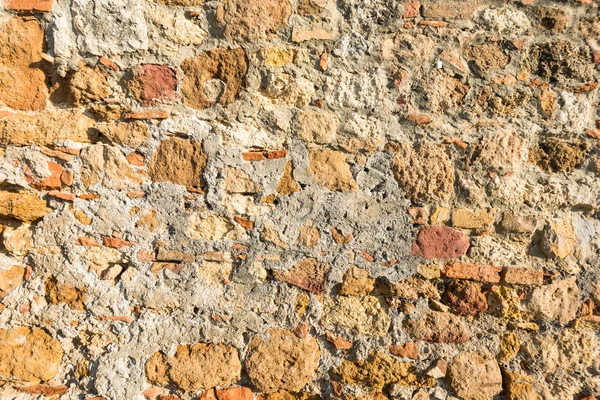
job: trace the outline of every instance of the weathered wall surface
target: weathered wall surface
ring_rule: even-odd
[[[596,0],[555,1],[215,0],[3,0],[0,19],[0,399],[212,399],[311,400],[322,399],[593,399],[600,394],[600,257],[600,117],[598,111],[600,14]]]

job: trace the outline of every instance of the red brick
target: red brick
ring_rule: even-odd
[[[177,92],[177,84],[178,80],[176,71],[172,68],[166,65],[148,64],[141,64],[132,68],[132,78],[128,84],[130,90],[136,99],[138,99],[145,107],[160,102],[170,102],[176,98]]]
[[[69,201],[73,201],[77,198],[74,194],[61,192],[59,191],[54,190],[49,192],[48,191],[48,195],[62,200]]]
[[[415,241],[412,246],[412,255],[429,259],[442,258],[457,258],[465,254],[469,247],[469,239],[461,232],[446,226],[424,226],[419,232]]]
[[[258,152],[246,152],[242,154],[242,159],[246,161],[260,161],[277,159],[287,157],[287,150],[276,150],[278,151]]]
[[[80,236],[75,242],[75,245],[81,246],[94,247],[102,247],[102,245],[93,239],[92,238]]]
[[[487,264],[479,264],[457,263],[447,263],[442,271],[443,275],[449,278],[466,279],[477,281],[495,283],[500,282],[500,275],[501,267]]]
[[[430,123],[432,120],[429,116],[421,114],[408,114],[406,117],[407,120],[412,122],[416,124],[417,125],[424,125]]]
[[[10,10],[23,11],[33,11],[50,12],[53,4],[53,0],[5,0],[5,7]]]
[[[34,395],[42,395],[47,397],[54,396],[60,396],[68,392],[68,387],[64,385],[54,386],[43,384],[39,384],[31,386],[23,387],[15,387],[18,391]]]
[[[504,283],[511,284],[534,285],[539,285],[543,284],[543,280],[544,276],[543,270],[530,268],[518,267],[504,267],[503,279]]]
[[[133,245],[137,244],[136,243],[123,240],[118,238],[110,237],[104,237],[104,245],[108,247],[114,248],[118,248],[117,249]]]
[[[419,23],[420,25],[429,26],[433,27],[438,28],[444,27],[448,25],[448,23],[443,21],[420,21]]]

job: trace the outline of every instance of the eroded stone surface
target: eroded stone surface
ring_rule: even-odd
[[[32,327],[21,326],[11,329],[0,329],[0,378],[10,381],[14,380],[25,383],[37,383],[50,380],[57,375],[63,356],[63,351],[59,341],[53,338],[43,329]]]
[[[393,148],[394,158],[392,164],[392,170],[399,185],[406,193],[407,197],[413,200],[440,200],[449,198],[453,194],[454,178],[454,167],[446,153],[433,143],[425,143],[414,147],[411,143],[402,142]]]
[[[270,330],[266,340],[256,338],[251,342],[248,355],[245,362],[245,368],[253,384],[261,391],[272,392],[280,389],[298,391],[312,378],[319,364],[321,351],[315,338],[298,338],[292,331],[280,330]]]
[[[188,140],[177,138],[172,138],[161,142],[158,147],[151,160],[148,168],[150,178],[156,182],[171,182],[189,187],[201,189],[204,188],[205,182],[203,175],[207,161],[207,157],[204,153],[200,142],[193,140]]]
[[[499,365],[489,354],[465,353],[460,353],[452,362],[449,367],[447,378],[450,385],[457,394],[465,399],[480,400],[489,399],[498,394],[502,391],[502,377]]]
[[[160,351],[156,353],[146,362],[145,370],[148,380],[159,385],[173,384],[184,390],[193,390],[208,389],[217,386],[226,386],[238,381],[241,373],[241,364],[239,358],[238,351],[233,347],[221,344],[213,344],[198,343],[190,345],[179,345],[177,351],[173,357],[169,357]]]
[[[274,37],[278,30],[285,25],[291,13],[291,5],[289,0],[277,0],[266,2],[259,0],[225,0],[220,3],[216,13],[216,20],[223,28],[223,36],[232,38],[246,40],[264,39]]]
[[[214,49],[193,58],[184,60],[181,65],[184,76],[182,90],[185,103],[191,107],[199,109],[204,109],[217,104],[226,106],[235,101],[246,84],[246,77],[248,66],[244,50],[240,48],[232,49]]]
[[[325,306],[326,313],[321,322],[324,326],[331,325],[336,325],[344,327],[363,335],[384,336],[387,334],[391,320],[389,316],[377,298],[373,296],[337,296],[339,297],[326,299]]]
[[[47,89],[45,83],[45,73],[38,67],[42,60],[42,55],[44,40],[44,35],[39,22],[34,18],[28,17],[20,18],[14,17],[0,27],[0,89],[0,101],[12,108],[20,110],[39,110],[45,108],[47,97]]]

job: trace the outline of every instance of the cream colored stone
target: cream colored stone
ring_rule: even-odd
[[[376,297],[372,296],[340,296],[333,298],[328,296],[325,300],[323,317],[321,323],[324,327],[336,325],[347,328],[354,332],[363,335],[383,337],[387,335],[391,320],[387,312]]]
[[[189,219],[188,226],[188,234],[190,239],[212,241],[226,239],[232,239],[234,235],[234,225],[226,219],[214,213],[208,212],[202,213],[193,213]]]

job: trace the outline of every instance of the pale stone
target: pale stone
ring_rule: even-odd
[[[301,138],[307,142],[311,143],[324,144],[331,143],[335,137],[338,124],[338,120],[333,115],[309,109],[310,110],[300,111],[297,117],[298,128],[298,132]]]
[[[101,182],[105,186],[117,189],[121,189],[138,186],[144,180],[140,175],[133,171],[123,153],[117,148],[100,144],[86,147],[81,153],[82,166],[81,173],[81,179],[86,188]]]
[[[390,317],[385,309],[376,297],[372,296],[339,296],[334,298],[328,297],[325,301],[325,305],[323,317],[320,323],[324,326],[336,325],[347,328],[361,335],[378,336],[382,337],[387,335],[391,321]]]
[[[535,288],[528,300],[528,308],[532,313],[534,318],[549,321],[557,321],[563,324],[566,324],[575,319],[579,306],[579,290],[576,277],[572,277],[565,279],[556,281],[551,284]]]
[[[466,400],[489,400],[502,391],[502,377],[500,367],[494,358],[489,353],[460,353],[452,362],[448,370],[447,378],[450,385],[459,396]]]
[[[212,241],[217,240],[221,240],[225,238],[229,238],[229,234],[233,233],[234,225],[226,219],[213,213],[194,213],[189,220],[188,234],[190,239]]]
[[[78,35],[77,42],[81,50],[99,56],[114,55],[141,50],[146,50],[148,46],[148,30],[143,10],[143,4],[138,0],[121,0],[117,1],[107,0],[76,0],[72,2],[73,24]]]

